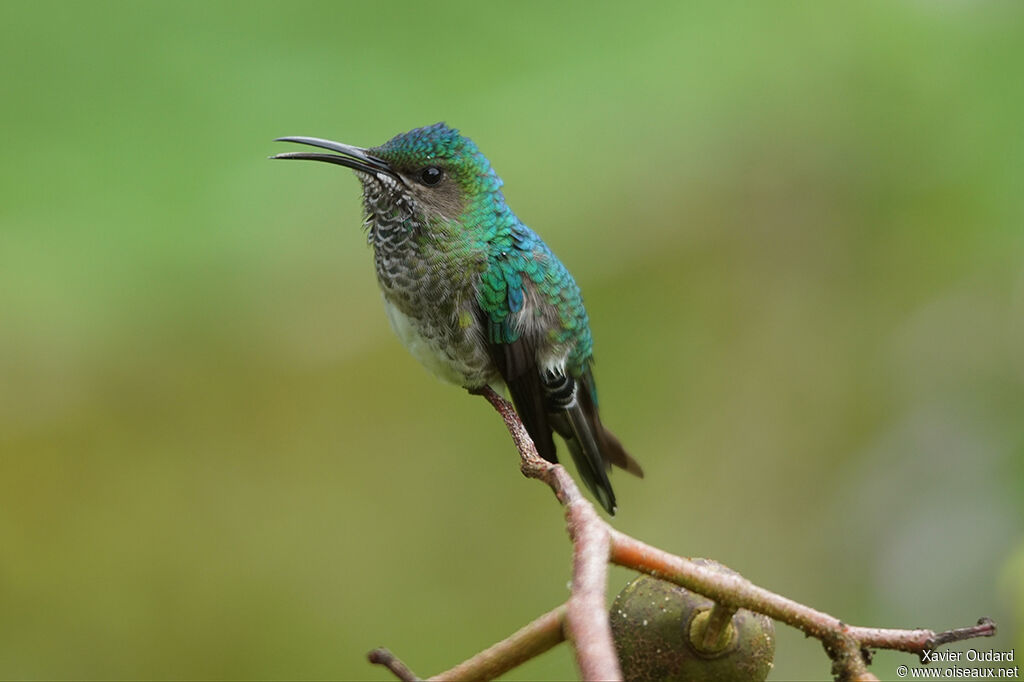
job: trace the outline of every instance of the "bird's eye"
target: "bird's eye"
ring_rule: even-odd
[[[443,171],[435,166],[429,166],[422,169],[419,174],[420,179],[423,184],[429,186],[437,185],[443,177]]]

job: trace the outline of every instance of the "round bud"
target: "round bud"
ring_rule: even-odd
[[[652,681],[763,682],[772,668],[775,645],[774,624],[768,617],[742,609],[735,612],[730,619],[720,611],[712,615],[713,601],[679,586],[642,574],[630,582],[617,596],[611,608],[611,625],[624,677],[627,682]],[[735,575],[733,571],[711,560],[695,559],[697,563],[714,570]]]

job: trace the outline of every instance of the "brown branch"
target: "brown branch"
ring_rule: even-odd
[[[741,576],[716,572],[691,560],[668,553],[612,529],[612,562],[672,582],[708,597],[725,606],[755,611],[803,630],[808,635],[837,644],[849,637],[846,626],[838,619],[757,586]],[[872,645],[887,648],[885,644],[877,643]]]
[[[541,654],[565,640],[563,625],[567,608],[563,605],[545,614],[507,638],[447,671],[430,678],[431,682],[486,682],[494,679],[524,662]]]
[[[611,631],[608,610],[605,602],[610,544],[608,529],[590,503],[581,500],[571,502],[566,511],[570,534],[574,545],[572,589],[567,611],[567,633],[575,649],[577,662],[582,678],[586,680],[614,680],[623,679]]]
[[[994,622],[986,618],[979,620],[978,625],[939,633],[924,629],[910,630],[860,627],[850,626],[829,615],[757,586],[739,575],[722,575],[688,559],[671,554],[611,529],[612,545],[611,562],[664,579],[708,597],[723,605],[755,611],[797,628],[809,635],[834,646],[848,640],[864,647],[898,650],[922,655],[940,645],[971,638],[994,635],[996,631]]]
[[[716,601],[704,640],[719,638],[733,610],[741,608],[766,615],[820,640],[833,663],[831,672],[840,680],[865,682],[878,679],[867,669],[870,647],[897,650],[922,655],[943,644],[996,634],[995,622],[983,617],[975,626],[944,631],[889,629],[850,626],[829,615],[757,586],[736,573],[714,571],[689,559],[666,552],[615,530],[600,517],[591,503],[585,499],[565,469],[541,458],[513,406],[487,386],[479,391],[501,415],[520,454],[523,475],[547,482],[564,508],[568,530],[573,543],[573,574],[571,595],[566,605],[550,612],[499,643],[432,680],[492,679],[557,644],[564,637],[572,642],[579,670],[584,680],[622,680],[604,599],[609,562],[665,579]],[[370,661],[387,666],[402,682],[418,678],[385,648],[370,653]]]
[[[401,682],[421,682],[421,678],[417,676],[399,659],[386,648],[378,648],[371,651],[368,655],[368,659],[371,663],[386,666]]]
[[[501,415],[521,455],[521,470],[525,476],[542,480],[547,483],[564,506],[569,533],[573,543],[573,571],[571,595],[567,603],[566,636],[572,642],[581,676],[586,680],[621,680],[622,676],[611,632],[605,596],[610,545],[609,526],[603,522],[592,505],[583,497],[575,483],[563,467],[549,462],[540,457],[533,442],[512,405],[487,386],[481,392]]]

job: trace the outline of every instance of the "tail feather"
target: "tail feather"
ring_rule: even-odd
[[[592,376],[588,370],[578,381],[566,375],[547,372],[543,378],[550,424],[566,441],[581,479],[609,514],[615,515],[616,499],[607,473],[613,464],[638,476],[643,477],[642,468],[624,449],[618,439],[601,425],[594,397]]]
[[[613,464],[642,478],[643,472],[639,464],[628,455],[616,437],[603,427],[599,418],[592,374],[587,368],[579,378],[538,369],[533,345],[529,337],[525,335],[510,343],[489,343],[488,351],[510,393],[517,412],[543,458],[555,464],[558,460],[552,430],[556,431],[565,439],[581,479],[608,513],[614,515],[616,507],[615,496],[607,472]]]
[[[569,427],[569,434],[563,434],[579,474],[585,483],[609,514],[614,515],[617,507],[614,493],[607,472],[610,467],[597,443],[594,424],[583,411],[578,401],[574,401],[572,405],[566,406],[565,413]]]
[[[579,381],[580,387],[578,398],[585,414],[589,416],[598,446],[605,459],[606,463],[616,466],[640,478],[644,476],[643,470],[639,463],[627,453],[618,438],[601,423],[599,414],[594,396],[593,379],[589,369]]]
[[[612,464],[640,478],[644,478],[644,472],[640,464],[630,455],[625,450],[618,438],[606,428],[598,423],[600,427],[598,439],[600,443],[601,450]]]

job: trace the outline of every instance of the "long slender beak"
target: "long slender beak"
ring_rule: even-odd
[[[291,152],[274,155],[269,159],[295,159],[321,161],[340,165],[375,176],[382,173],[400,180],[400,176],[395,172],[387,162],[368,153],[367,149],[319,138],[299,136],[279,137],[275,141],[289,142],[308,145],[325,149],[339,153],[333,154],[302,152]]]

